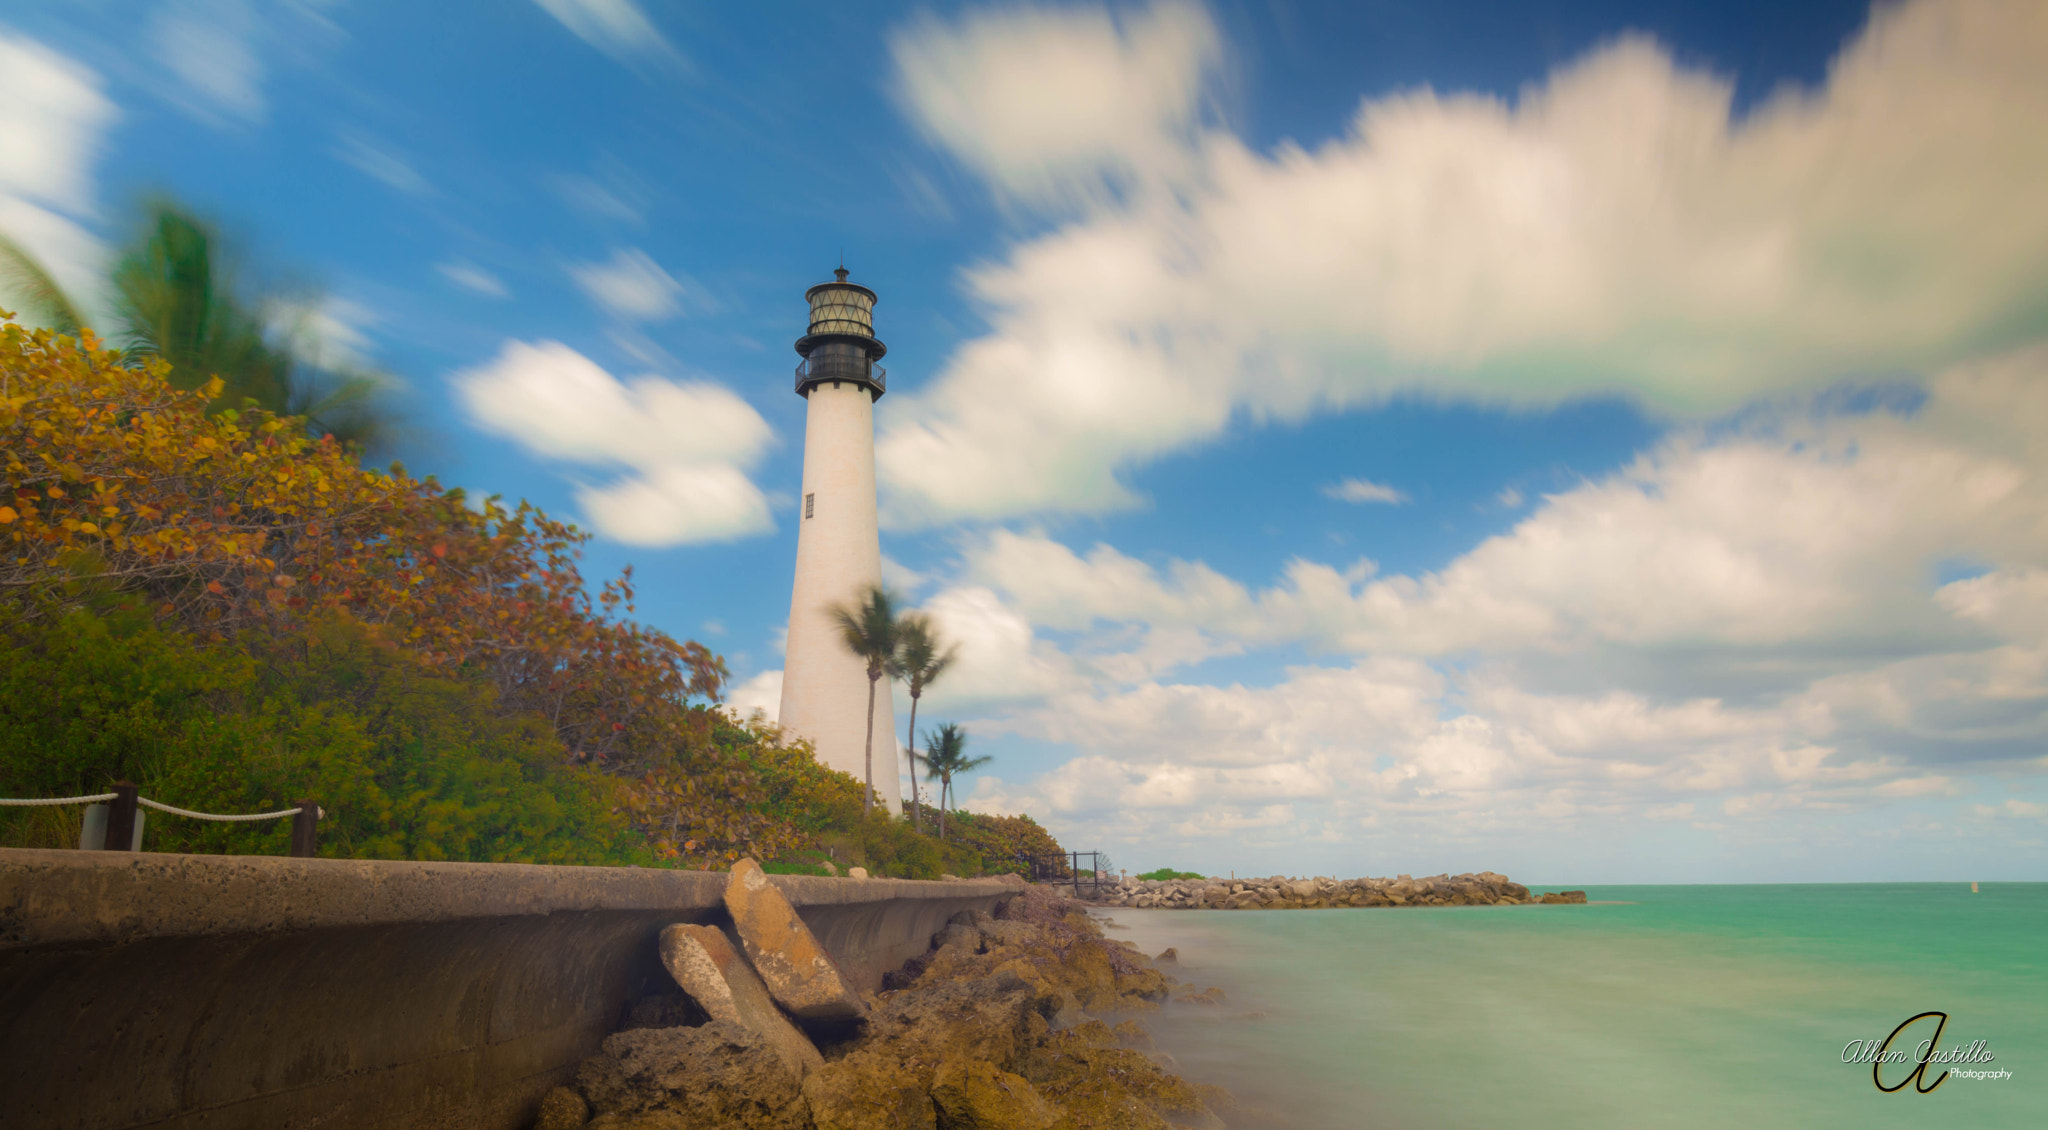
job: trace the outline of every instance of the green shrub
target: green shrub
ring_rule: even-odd
[[[145,797],[197,811],[232,814],[279,810],[310,797],[325,809],[319,844],[323,856],[549,863],[649,863],[652,857],[615,809],[616,779],[568,763],[566,751],[540,718],[498,713],[487,688],[434,671],[352,621],[328,621],[287,637],[215,646],[120,611],[74,611],[55,618],[17,619],[0,626],[0,795],[27,797],[96,794],[118,779],[134,780]],[[291,820],[220,824],[151,811],[145,821],[145,850],[245,854],[286,854]],[[48,847],[76,846],[77,812],[53,819],[47,810],[0,809],[0,844]]]
[[[1205,879],[1203,875],[1197,873],[1176,871],[1170,868],[1160,868],[1151,872],[1141,874],[1135,877],[1142,880],[1162,881],[1177,880],[1196,880]]]

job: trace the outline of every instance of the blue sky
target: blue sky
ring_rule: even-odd
[[[1483,869],[1577,882],[2040,878],[2048,857],[2048,449],[2048,210],[2037,198],[2048,169],[2048,19],[2031,6],[1939,0],[1896,5],[1723,3],[720,5],[591,0],[413,5],[344,0],[0,3],[0,222],[85,295],[147,194],[167,191],[227,225],[251,289],[301,294],[315,344],[391,372],[418,430],[401,457],[452,485],[529,500],[591,528],[590,575],[636,566],[643,618],[728,656],[740,708],[776,705],[804,416],[790,379],[805,290],[840,261],[877,292],[891,391],[877,409],[885,550],[892,580],[962,644],[962,666],[927,698],[919,720],[961,720],[996,763],[962,790],[972,808],[1033,813],[1073,847],[1105,849],[1126,866],[1354,874]]]

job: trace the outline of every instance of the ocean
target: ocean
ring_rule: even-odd
[[[1106,910],[1111,935],[1154,953],[1175,946],[1180,980],[1226,990],[1223,1005],[1174,1004],[1142,1019],[1187,1078],[1226,1086],[1248,1107],[1232,1127],[1352,1128],[1573,1128],[2048,1127],[2048,883],[1910,884],[1586,886],[1590,906],[1224,911]],[[1979,1062],[1936,1064],[1892,1094],[1879,1091],[1857,1040],[1880,1044],[1909,1017],[1946,1012],[1938,1050],[1974,1053]],[[1891,1045],[1912,1057],[1940,1020],[1929,1016],[1910,1027]],[[2011,1073],[2009,1078],[1950,1077],[1922,1095],[1942,1070]],[[1914,1063],[1882,1067],[1886,1086],[1905,1080]]]

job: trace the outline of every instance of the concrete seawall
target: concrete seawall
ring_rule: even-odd
[[[643,869],[203,856],[0,849],[0,1129],[115,1130],[144,1127],[510,1130],[523,1127],[541,1093],[565,1079],[618,1023],[632,999],[673,988],[654,951],[658,930],[674,922],[724,923],[724,874]],[[1018,888],[997,880],[950,882],[774,877],[801,916],[856,986],[871,990],[963,908],[989,909]]]

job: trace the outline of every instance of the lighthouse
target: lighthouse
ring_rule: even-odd
[[[873,330],[874,291],[848,281],[848,271],[841,266],[832,281],[808,288],[809,331],[794,344],[803,361],[795,369],[795,392],[807,400],[802,486],[798,507],[798,542],[779,721],[788,733],[813,741],[820,762],[864,780],[869,683],[865,663],[845,647],[830,609],[857,604],[881,579],[874,459],[873,404],[884,394],[886,371],[875,364],[887,351]],[[890,687],[886,677],[875,693],[873,725],[874,788],[891,813],[900,812],[900,786]]]

